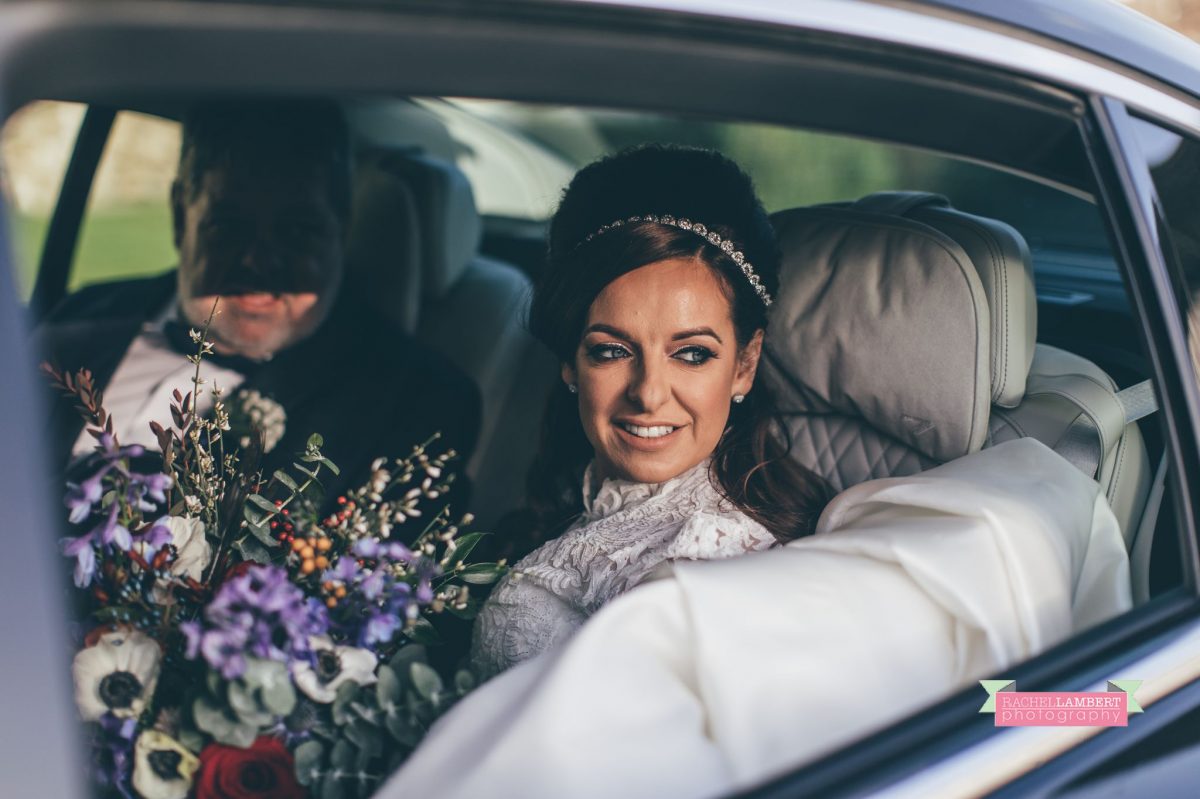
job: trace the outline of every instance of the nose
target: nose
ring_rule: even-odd
[[[632,372],[627,392],[627,399],[641,411],[652,412],[662,407],[671,397],[671,388],[667,366],[656,362],[652,359],[641,358]]]

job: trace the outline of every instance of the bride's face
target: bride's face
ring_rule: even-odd
[[[730,303],[719,277],[703,263],[690,259],[674,259],[654,263],[625,274],[607,286],[592,303],[574,363],[563,366],[563,380],[578,387],[579,412],[586,436],[594,448],[600,476],[657,484],[683,473],[712,454],[726,426],[733,396],[750,392],[761,349],[761,330],[745,348],[738,348]]]

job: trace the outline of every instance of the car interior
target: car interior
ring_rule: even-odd
[[[815,190],[818,201],[794,205],[789,190],[768,197],[785,259],[782,293],[774,310],[766,360],[797,458],[841,490],[868,479],[911,474],[1011,438],[1032,435],[1099,480],[1129,545],[1135,601],[1142,602],[1180,582],[1168,503],[1160,502],[1166,477],[1157,420],[1127,421],[1129,397],[1118,392],[1147,380],[1149,371],[1098,212],[1076,189],[893,146],[915,182],[883,185],[903,174],[857,182],[874,191],[853,197],[854,181],[833,178]],[[465,470],[474,484],[471,509],[485,530],[519,506],[546,396],[559,377],[554,359],[524,328],[524,308],[541,266],[545,226],[557,195],[574,170],[595,155],[646,139],[710,144],[716,131],[771,143],[751,125],[641,113],[469,100],[355,99],[344,104],[358,145],[353,220],[348,234],[346,286],[400,328],[451,359],[479,386],[484,402],[479,443]],[[86,249],[69,247],[89,223],[86,199],[115,120],[131,116],[170,121],[180,108],[92,106],[83,116],[41,253],[29,311],[36,321],[67,290],[90,282]],[[767,153],[748,166],[760,181],[783,162]],[[843,136],[828,137],[858,159],[872,154],[868,145]],[[796,157],[795,146],[776,134],[781,158]]]

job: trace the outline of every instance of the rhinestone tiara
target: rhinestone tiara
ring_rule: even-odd
[[[632,216],[625,219],[619,219],[600,228],[586,237],[582,242],[587,242],[607,232],[627,224],[646,222],[672,226],[698,235],[730,257],[741,270],[758,296],[767,308],[771,305],[772,299],[752,265],[730,240],[725,239],[704,225],[685,218],[677,218],[670,215],[660,215],[649,214]]]

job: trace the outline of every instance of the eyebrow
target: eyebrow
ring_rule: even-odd
[[[707,336],[716,340],[720,344],[724,344],[721,338],[711,327],[698,327],[677,332],[672,335],[672,342],[700,336]],[[591,325],[584,330],[584,335],[595,332],[603,333],[627,340],[632,340],[632,336],[627,332],[613,326],[601,323]]]
[[[707,336],[716,340],[719,344],[723,344],[723,340],[712,328],[706,327],[700,327],[678,332],[672,336],[672,340],[676,341],[699,336]]]

